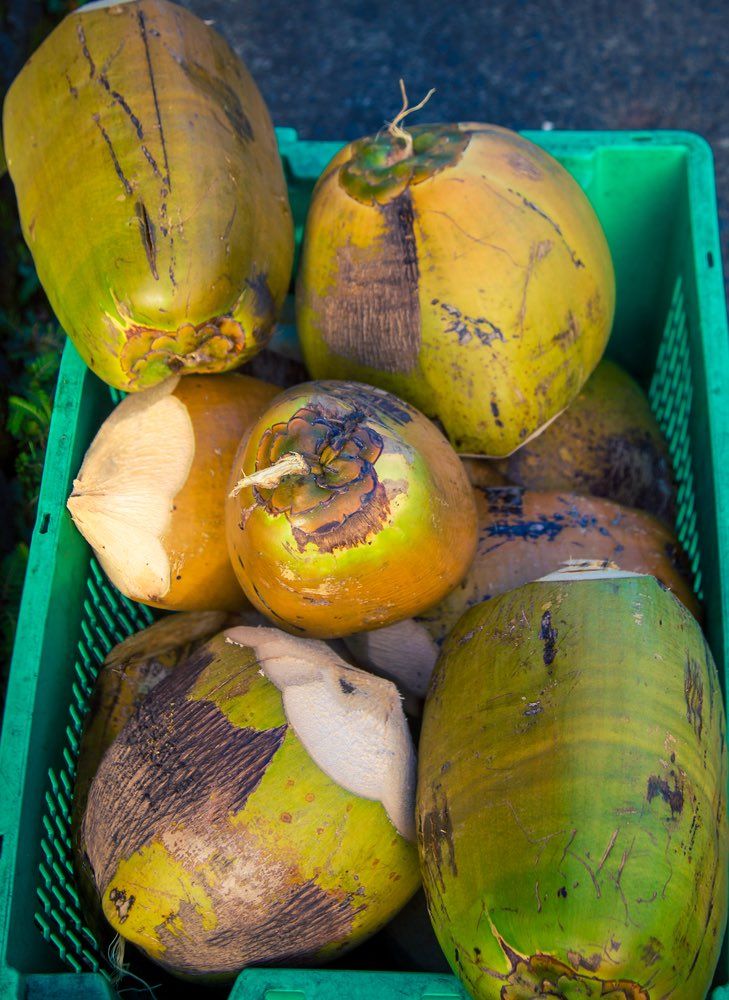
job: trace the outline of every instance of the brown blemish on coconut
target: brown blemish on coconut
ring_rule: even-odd
[[[573,264],[578,269],[583,269],[586,265],[577,255],[566,239],[559,224],[537,204],[529,199],[520,192],[512,188],[508,188],[508,191],[519,199],[524,207],[538,215],[547,222],[559,237]]]
[[[495,339],[504,343],[506,339],[501,329],[485,316],[479,316],[473,317],[465,314],[455,306],[437,299],[433,299],[430,305],[439,306],[445,334],[457,337],[459,344],[464,345],[471,343],[474,339],[488,347]],[[497,426],[503,426],[503,422],[497,421]],[[495,405],[492,401],[492,410]],[[495,416],[498,416],[498,407]]]
[[[130,386],[142,389],[145,385],[145,372],[151,365],[156,370],[165,365],[170,374],[176,374],[187,368],[193,369],[198,373],[219,371],[225,362],[229,360],[231,368],[252,346],[241,324],[230,316],[221,316],[197,325],[185,323],[174,332],[139,326],[131,326],[125,331],[126,341],[120,352],[119,359],[122,370],[129,378]],[[272,326],[270,322],[266,329],[261,328],[258,332],[262,343]],[[153,380],[159,381],[159,375]]]
[[[273,954],[278,965],[295,965],[310,962],[312,954],[334,941],[345,941],[351,935],[354,916],[364,908],[362,904],[355,905],[351,895],[323,890],[311,879],[297,885],[290,882],[272,919],[249,927],[241,926],[240,920],[221,922],[222,929],[207,931],[205,937],[205,956],[216,955],[221,971],[240,971],[241,954],[246,955],[246,964],[251,965],[265,961],[270,962]],[[164,926],[157,929],[160,942],[167,949],[174,950],[174,970],[199,977],[200,955],[180,948],[179,931]],[[192,904],[182,900],[179,911],[179,922],[193,927],[199,918]],[[257,873],[259,878],[280,877],[282,873],[267,871],[264,866]],[[281,927],[296,927],[296,934],[282,935]],[[295,872],[289,871],[287,881],[295,879]]]
[[[391,510],[388,492],[378,478],[376,464],[384,445],[381,435],[369,426],[365,414],[356,410],[336,415],[314,404],[298,409],[288,421],[275,424],[266,431],[261,439],[256,460],[256,471],[252,477],[244,477],[239,486],[254,480],[270,470],[271,478],[265,485],[258,483],[253,490],[255,502],[273,516],[284,515],[292,525],[292,534],[301,552],[311,543],[323,552],[352,548],[365,542],[388,522]],[[301,463],[294,472],[283,474],[277,483],[277,463],[291,462],[295,458]]]
[[[683,812],[684,800],[683,782],[673,768],[669,773],[673,783],[672,787],[667,779],[652,774],[647,781],[646,800],[650,803],[658,796],[669,806],[671,813],[671,819],[676,819]]]
[[[337,249],[337,273],[333,286],[313,304],[320,319],[320,329],[325,342],[334,353],[363,365],[394,373],[408,374],[417,364],[420,348],[419,264],[414,229],[414,214],[410,192],[406,191],[377,209],[382,214],[384,226],[378,245],[363,249],[347,244]],[[376,299],[373,303],[373,290],[376,290]]]
[[[226,83],[224,79],[207,71],[199,62],[184,59],[176,54],[175,60],[182,69],[198,91],[211,98],[213,103],[222,109],[233,134],[246,146],[255,138],[251,122],[244,109],[240,99],[235,90]]]
[[[386,391],[373,386],[358,387],[356,383],[342,383],[334,381],[325,381],[317,383],[327,395],[344,403],[348,410],[356,410],[362,413],[368,420],[386,427],[391,421],[401,426],[411,423],[417,411],[406,402]]]
[[[109,893],[109,898],[116,911],[118,920],[120,924],[124,923],[128,917],[131,909],[135,902],[135,897],[133,894],[128,896],[125,890],[116,887],[112,887]]]
[[[567,954],[568,960],[575,970],[584,969],[591,972],[595,972],[599,968],[602,958],[599,952],[586,957],[577,951],[571,950]]]
[[[224,821],[229,815],[240,811],[263,777],[269,763],[284,740],[287,725],[261,731],[234,726],[212,701],[186,698],[200,674],[214,659],[205,647],[182,665],[148,695],[106,754],[89,792],[82,834],[99,890],[103,893],[121,858],[128,858],[175,825],[182,824],[200,814],[200,802],[205,802],[206,818],[210,825]],[[105,779],[104,775],[134,775],[134,782]],[[105,834],[111,819],[117,832],[113,839]],[[121,815],[126,818],[122,825],[114,819]],[[183,773],[180,760],[187,762]]]
[[[567,951],[571,965],[566,964],[548,954],[536,953],[528,957],[520,954],[508,945],[494,929],[495,936],[511,967],[506,976],[496,973],[497,978],[507,980],[500,993],[500,1000],[522,1000],[526,997],[547,997],[564,998],[572,993],[564,993],[568,983],[575,983],[576,995],[595,996],[609,996],[611,1000],[651,1000],[648,991],[633,980],[606,980],[590,974],[599,966],[601,959],[600,955],[585,957],[575,950]]]
[[[419,836],[424,854],[434,865],[442,890],[445,891],[445,884],[443,876],[443,864],[447,862],[450,872],[455,878],[458,874],[452,824],[447,799],[440,785],[435,784],[432,789],[434,806],[420,818]]]
[[[251,277],[246,280],[246,285],[253,291],[255,308],[257,316],[267,324],[271,325],[275,322],[276,312],[276,308],[272,292],[269,285],[266,273],[262,271],[255,271]]]
[[[594,495],[608,498],[646,510],[665,520],[673,520],[673,488],[668,460],[654,434],[637,428],[620,433],[595,439],[589,446],[591,460],[589,472],[578,471],[579,485]]]
[[[581,333],[580,326],[572,311],[570,309],[567,314],[566,325],[553,336],[553,342],[559,345],[564,349],[572,349],[579,338]]]
[[[156,265],[157,257],[157,250],[155,234],[156,229],[142,200],[141,199],[135,202],[135,214],[139,223],[140,234],[142,245],[146,255],[150,271],[155,280],[159,280],[159,276]]]
[[[642,949],[641,954],[642,962],[648,967],[652,966],[662,958],[663,950],[663,945],[656,937],[650,937],[648,941]]]
[[[541,180],[543,176],[542,172],[531,159],[518,152],[514,152],[509,155],[507,159],[508,164],[516,173],[533,180]]]
[[[543,660],[546,667],[550,668],[556,656],[556,642],[558,634],[556,629],[552,626],[552,617],[551,610],[547,609],[542,616],[540,625],[539,638],[543,643],[544,647],[543,652]]]
[[[480,487],[474,487],[482,492],[487,502],[488,513],[496,518],[513,518],[518,519],[523,516],[523,504],[524,488],[508,486],[502,487]]]
[[[350,549],[366,543],[368,539],[377,534],[389,520],[390,508],[387,497],[387,492],[379,482],[374,491],[365,497],[362,509],[348,516],[342,524],[326,524],[310,532],[294,527],[292,533],[300,550],[304,550],[308,544],[314,544],[320,551],[328,553],[341,549]]]
[[[701,667],[696,661],[689,657],[686,661],[684,675],[684,691],[686,706],[686,713],[687,719],[699,740],[701,739],[703,724],[703,684],[701,676]]]

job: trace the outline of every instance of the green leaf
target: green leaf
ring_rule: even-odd
[[[31,390],[28,397],[10,396],[8,400],[9,411],[7,423],[8,430],[16,437],[29,436],[46,435],[50,424],[51,410],[51,403],[47,394],[41,389]],[[32,427],[34,421],[36,426]]]

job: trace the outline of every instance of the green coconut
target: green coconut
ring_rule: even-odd
[[[635,1000],[700,1000],[710,986],[726,923],[729,832],[726,813],[727,764],[724,708],[715,665],[698,624],[685,608],[652,577],[621,572],[561,572],[499,596],[467,611],[451,634],[436,668],[425,707],[420,747],[417,801],[418,832],[425,890],[436,934],[451,965],[473,996],[482,1000],[533,1000],[537,998]]]

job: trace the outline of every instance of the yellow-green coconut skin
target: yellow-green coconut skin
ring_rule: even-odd
[[[379,929],[414,894],[420,882],[416,844],[397,831],[381,802],[360,797],[336,783],[316,765],[287,720],[280,691],[265,675],[253,649],[234,643],[223,632],[202,647],[151,692],[107,752],[91,787],[81,835],[106,917],[114,929],[166,969],[183,978],[211,981],[227,978],[254,964],[320,964],[336,957]]]
[[[710,986],[726,922],[728,849],[726,805],[727,766],[724,711],[715,665],[698,625],[685,608],[650,576],[533,583],[497,597],[468,611],[453,630],[436,668],[425,707],[418,774],[418,833],[426,894],[438,938],[454,971],[478,1000],[532,1000],[536,998],[635,1000],[701,1000]]]
[[[23,233],[53,310],[85,361],[106,382],[125,391],[142,390],[176,373],[225,371],[241,364],[263,347],[270,336],[289,284],[293,255],[293,227],[283,171],[267,109],[247,69],[218,34],[183,7],[163,0],[133,0],[71,12],[31,57],[9,89],[3,108],[3,136],[8,167],[15,188]]]
[[[338,152],[318,179],[307,216],[296,290],[297,326],[305,362],[312,378],[360,381],[376,385],[406,400],[440,423],[456,452],[498,458],[510,455],[570,404],[601,358],[612,326],[616,283],[609,248],[597,217],[579,185],[554,158],[517,133],[491,124],[463,122],[409,127],[409,142],[387,130],[351,143]]]

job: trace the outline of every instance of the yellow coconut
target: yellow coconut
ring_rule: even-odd
[[[67,504],[76,525],[92,547],[108,576],[123,594],[142,603],[171,610],[235,610],[248,605],[228,560],[224,523],[224,506],[227,478],[240,440],[280,390],[276,387],[240,374],[174,377],[147,391],[126,397],[105,421],[87,452]]]
[[[83,842],[106,918],[118,933],[174,974],[204,980],[230,977],[251,964],[318,964],[331,960],[378,930],[415,892],[420,882],[414,828],[415,755],[395,685],[346,664],[324,643],[292,637],[274,628],[230,628],[207,643],[152,691],[106,753],[90,789],[82,830]]]
[[[307,366],[315,378],[354,379],[384,387],[440,421],[457,452],[500,457],[517,450],[569,405],[599,361],[611,330],[615,293],[613,268],[606,238],[583,190],[557,161],[523,136],[493,125],[459,123],[389,129],[349,144],[332,159],[317,183],[308,215],[297,283],[297,325]]]
[[[439,659],[426,702],[419,748],[417,810],[424,887],[435,932],[453,970],[475,1000],[703,1000],[710,988],[726,926],[729,859],[726,723],[718,672],[701,629],[685,608],[652,577],[601,570],[552,574],[469,609],[452,632]]]

